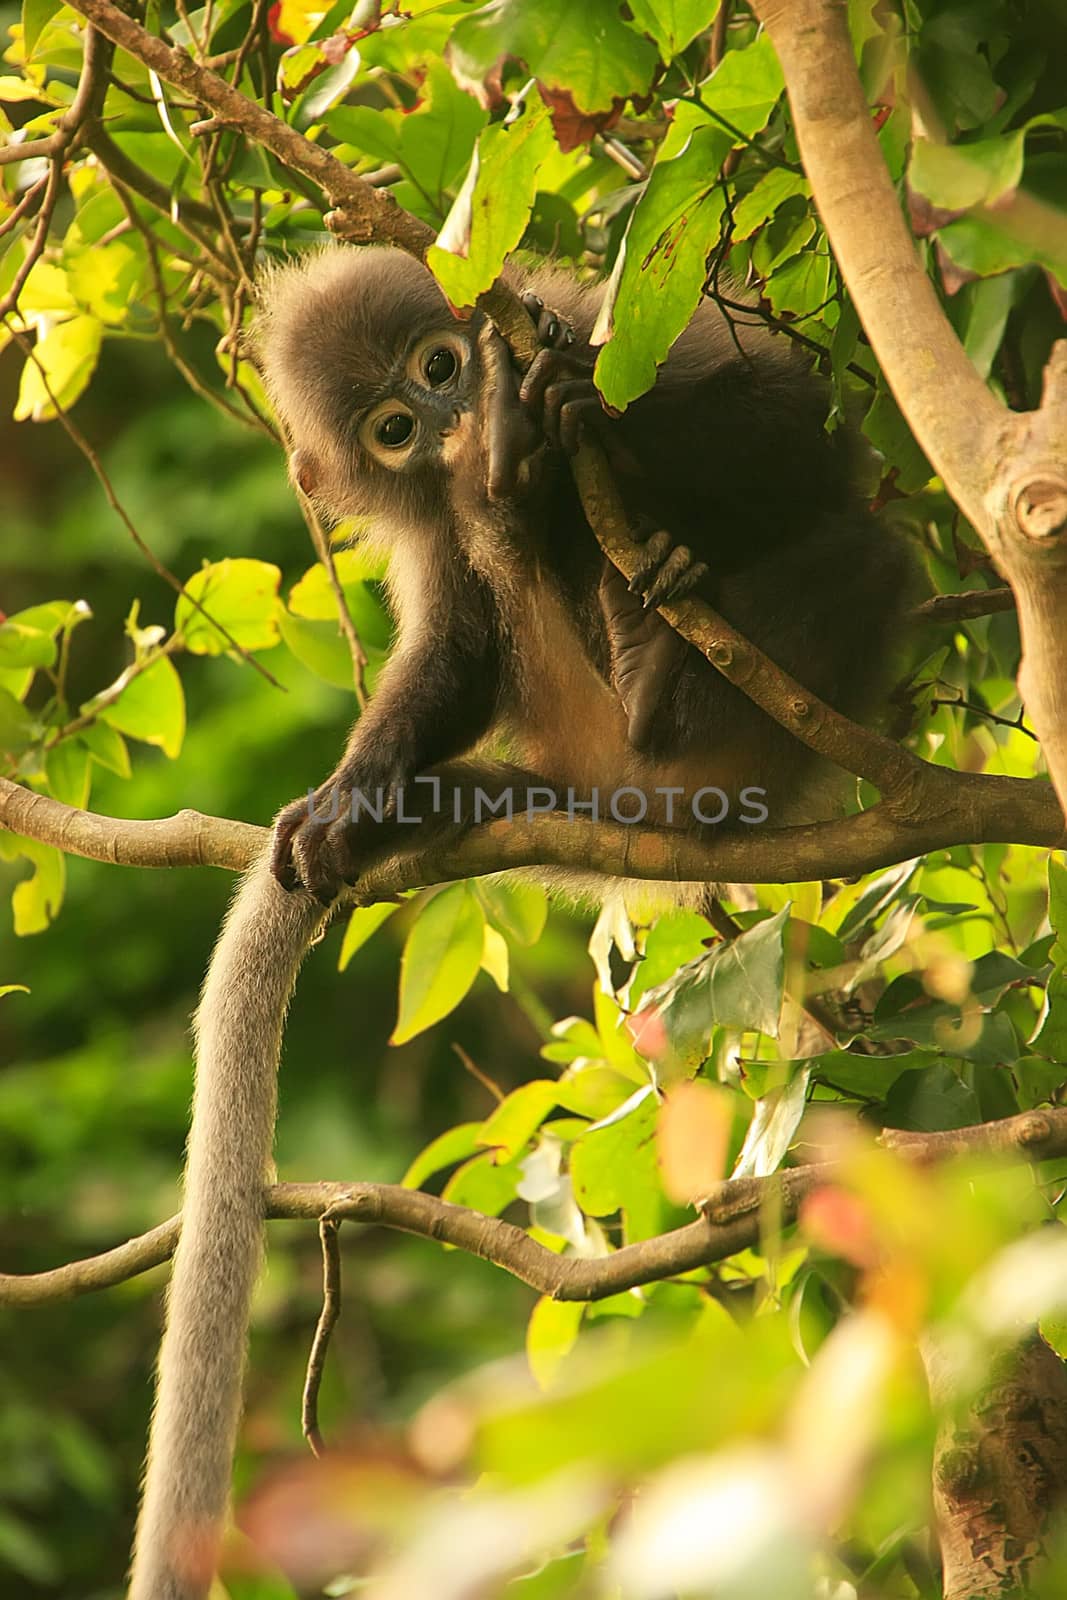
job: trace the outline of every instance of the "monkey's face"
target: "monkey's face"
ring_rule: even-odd
[[[334,247],[274,274],[263,283],[255,344],[268,389],[292,445],[290,461],[293,480],[332,517],[362,516],[387,538],[474,499],[498,500],[518,492],[524,463],[540,442],[517,400],[517,381],[504,345],[482,316],[459,322],[428,269],[396,249]]]

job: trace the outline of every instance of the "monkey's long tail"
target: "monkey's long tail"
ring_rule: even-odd
[[[285,1015],[301,961],[328,913],[305,892],[285,893],[273,878],[265,854],[246,872],[225,921],[208,970],[196,1020],[197,1065],[180,1239],[174,1259],[128,1600],[204,1600],[211,1586],[229,1495],[232,1462],[240,1413],[250,1304],[262,1254],[264,1184],[273,1146],[277,1075]]]

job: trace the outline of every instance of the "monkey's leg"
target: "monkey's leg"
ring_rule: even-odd
[[[610,651],[612,682],[628,716],[627,737],[634,749],[645,752],[653,744],[655,733],[677,677],[686,649],[685,643],[655,610],[648,610],[631,590],[622,574],[609,562],[605,560],[598,597],[606,627]]]
[[[688,647],[655,609],[657,605],[691,592],[708,574],[706,563],[693,561],[687,546],[675,546],[669,534],[662,530],[651,531],[647,521],[637,520],[633,528],[634,538],[644,543],[642,564],[630,583],[607,561],[600,582],[599,599],[608,634],[614,685],[628,715],[628,740],[635,749],[645,752],[653,746],[657,732],[665,735],[668,731],[662,720]]]

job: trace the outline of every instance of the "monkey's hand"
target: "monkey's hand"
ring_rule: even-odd
[[[549,443],[571,455],[577,453],[584,424],[605,416],[605,410],[592,378],[594,357],[576,346],[574,330],[533,293],[523,295],[523,303],[537,326],[538,335],[543,347],[535,357],[522,382],[519,393],[520,402],[537,420]]]
[[[694,561],[688,546],[675,544],[671,535],[662,529],[651,532],[638,526],[632,529],[633,538],[643,545],[639,564],[628,586],[630,593],[641,597],[646,610],[680,599],[692,592],[708,576],[709,568],[703,561]]]
[[[395,843],[398,805],[407,774],[393,758],[387,768],[372,761],[345,761],[321,787],[285,807],[275,820],[271,867],[275,876],[285,889],[305,888],[324,904],[330,904],[344,884],[355,882],[364,867]]]

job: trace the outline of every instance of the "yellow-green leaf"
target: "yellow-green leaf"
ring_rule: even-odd
[[[99,718],[122,733],[159,747],[173,760],[180,753],[185,731],[185,709],[184,694],[178,673],[169,658],[163,657],[145,672],[131,679],[118,701],[98,712]]]
[[[24,362],[14,414],[15,419],[41,421],[55,419],[57,406],[68,410],[86,389],[97,363],[102,341],[102,324],[95,316],[79,315],[55,325],[35,344],[33,355]]]
[[[407,1041],[453,1011],[469,990],[480,968],[484,944],[484,911],[474,894],[463,884],[455,884],[435,895],[422,910],[408,937],[401,964],[399,1017],[390,1042],[396,1045]]]
[[[248,651],[272,648],[278,641],[278,628],[280,569],[273,564],[249,558],[227,558],[216,563],[208,563],[185,584],[186,593],[179,597],[175,610],[175,629],[190,652],[209,655],[223,654],[233,648],[233,642]],[[207,615],[192,604],[190,596],[200,602]],[[227,639],[219,628],[225,629],[231,637]]]
[[[338,961],[338,969],[344,971],[354,955],[400,907],[393,903],[384,902],[364,907],[357,907],[352,913],[346,928]]]
[[[536,1304],[527,1325],[526,1352],[532,1374],[541,1388],[550,1387],[563,1361],[576,1342],[585,1310],[584,1303],[553,1300],[550,1296],[543,1296]]]

